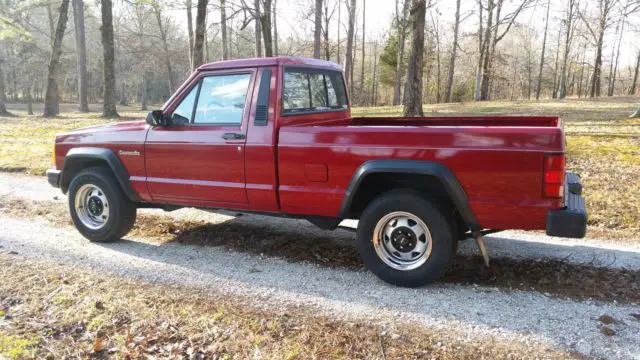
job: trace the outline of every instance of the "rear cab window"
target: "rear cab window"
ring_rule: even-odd
[[[348,103],[342,72],[330,70],[309,68],[285,68],[284,75],[284,85],[282,101],[282,115],[289,115],[335,111],[339,111],[348,109]]]

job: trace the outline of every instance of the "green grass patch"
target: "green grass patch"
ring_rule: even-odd
[[[4,355],[5,356],[10,359],[21,359],[25,358],[32,357],[34,353],[34,349],[38,342],[37,340],[14,335],[6,335],[0,334],[0,356],[1,359]]]

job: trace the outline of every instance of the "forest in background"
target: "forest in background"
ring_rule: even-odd
[[[89,111],[89,104],[102,103],[104,117],[117,117],[117,105],[138,104],[142,108],[165,101],[194,68],[203,63],[227,59],[284,55],[313,57],[331,60],[342,65],[353,104],[357,106],[404,105],[405,115],[421,115],[423,103],[577,97],[593,97],[637,94],[640,63],[640,42],[634,49],[623,49],[623,37],[637,38],[640,25],[640,0],[456,0],[451,17],[439,11],[445,0],[384,0],[395,4],[387,24],[368,24],[364,9],[378,5],[381,0],[308,0],[285,3],[281,0],[0,0],[0,113],[6,113],[6,102],[45,102],[44,116],[58,115],[60,102],[77,102],[79,111]],[[293,6],[299,18],[292,20],[296,31],[278,32],[282,9]],[[547,16],[528,20],[522,15],[533,8]],[[620,52],[633,52],[635,61],[622,65]],[[385,28],[384,36],[368,36],[371,28]]]

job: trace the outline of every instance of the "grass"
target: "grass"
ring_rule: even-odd
[[[162,245],[171,242],[200,246],[220,246],[233,251],[278,257],[293,262],[310,262],[325,267],[335,267],[360,270],[363,266],[350,236],[345,236],[345,241],[337,241],[318,232],[304,233],[267,226],[253,225],[245,221],[230,220],[221,222],[187,221],[164,215],[158,215],[141,212],[130,235],[141,241]],[[593,299],[604,302],[640,303],[640,271],[624,269],[612,269],[591,264],[579,264],[558,260],[517,259],[502,257],[493,257],[490,269],[484,266],[480,255],[472,256],[457,255],[454,266],[440,282],[461,285],[476,285],[499,288],[506,292],[519,290],[546,293],[556,297],[582,300]],[[43,218],[57,226],[64,224],[71,225],[65,204],[51,201],[32,201],[6,196],[0,196],[0,212],[19,218]],[[60,303],[69,300],[59,294],[52,301]]]
[[[561,115],[565,121],[569,170],[578,172],[582,175],[590,218],[589,222],[591,235],[612,239],[636,238],[640,228],[640,182],[636,181],[640,174],[640,119],[626,119],[638,105],[638,99],[633,97],[614,97],[594,100],[567,99],[563,101],[519,102],[502,101],[425,105],[425,113],[430,114],[452,115],[459,114],[504,114]],[[0,117],[0,171],[22,172],[41,176],[51,164],[51,153],[54,134],[76,128],[112,121],[101,119],[98,113],[63,113],[60,117],[48,119],[37,116],[27,116],[19,109],[14,111],[15,117]],[[402,112],[401,107],[353,108],[353,116],[397,116]],[[144,113],[129,107],[118,109],[126,119],[143,119]]]
[[[556,349],[544,343],[499,340],[492,337],[464,338],[452,330],[426,328],[398,321],[386,324],[373,319],[337,319],[319,315],[310,308],[288,306],[268,307],[253,299],[226,294],[220,296],[191,288],[147,284],[49,262],[29,260],[16,255],[0,252],[0,306],[6,313],[0,321],[3,325],[0,335],[0,358],[218,358],[223,359],[254,358],[303,359],[309,358],[448,359],[516,358],[521,359],[568,359],[576,356]],[[68,301],[57,302],[52,299],[63,295]]]

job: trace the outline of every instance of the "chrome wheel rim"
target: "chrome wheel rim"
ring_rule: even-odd
[[[92,230],[98,230],[105,226],[109,218],[110,210],[107,198],[103,190],[97,186],[92,184],[85,184],[80,187],[76,193],[75,200],[75,207],[76,215],[83,225]]]
[[[432,248],[432,239],[428,228],[422,220],[413,214],[406,212],[393,212],[386,215],[379,220],[374,229],[373,238],[374,247],[379,258],[387,265],[395,269],[403,271],[407,271],[415,269],[423,265],[430,256]]]

